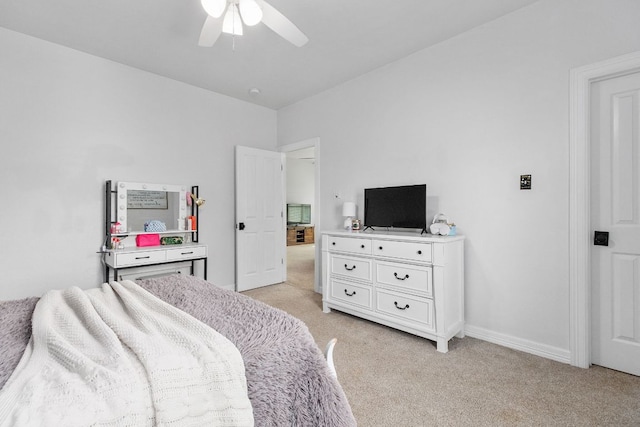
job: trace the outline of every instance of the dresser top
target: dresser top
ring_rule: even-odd
[[[409,241],[424,242],[431,242],[444,243],[464,240],[465,236],[461,235],[449,236],[432,235],[432,234],[425,233],[421,235],[419,231],[399,231],[373,230],[359,231],[335,230],[333,231],[326,231],[322,233],[324,235],[360,238],[393,239],[400,239]]]

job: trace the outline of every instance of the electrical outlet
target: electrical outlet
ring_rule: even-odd
[[[520,189],[523,190],[530,190],[531,188],[532,177],[529,173],[529,175],[520,175]]]

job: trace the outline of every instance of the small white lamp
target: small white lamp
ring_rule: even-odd
[[[354,216],[355,218],[356,212],[356,206],[354,202],[344,202],[343,207],[343,211],[342,213],[344,217],[348,217],[345,219],[344,226],[345,230],[351,230],[352,226],[352,220]]]

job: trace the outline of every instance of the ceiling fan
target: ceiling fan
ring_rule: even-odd
[[[307,36],[301,31],[285,16],[264,0],[201,0],[202,5],[208,15],[201,32],[198,45],[204,47],[212,47],[222,32],[237,35],[243,35],[243,25],[252,26],[262,22],[273,31],[297,47],[305,45],[308,41]]]

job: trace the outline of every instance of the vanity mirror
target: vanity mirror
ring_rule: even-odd
[[[116,219],[120,224],[120,234],[141,234],[145,232],[145,223],[152,221],[160,221],[166,225],[166,232],[185,231],[185,221],[188,215],[187,210],[187,187],[179,185],[155,184],[128,182],[118,182],[116,187]]]

